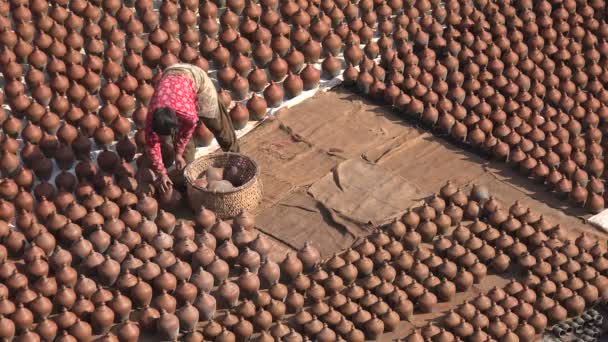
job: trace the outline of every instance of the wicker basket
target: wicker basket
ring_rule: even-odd
[[[187,185],[188,200],[191,207],[195,212],[203,206],[208,209],[214,211],[217,216],[224,219],[233,217],[237,215],[243,210],[253,210],[258,206],[262,198],[262,184],[259,176],[260,170],[256,162],[250,158],[238,153],[224,153],[218,154],[208,155],[195,160],[185,168],[184,173]],[[193,183],[210,167],[216,167],[227,168],[235,165],[239,171],[240,180],[242,185],[225,192],[215,191],[199,187]]]

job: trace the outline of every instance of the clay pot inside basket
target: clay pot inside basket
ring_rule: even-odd
[[[250,211],[257,207],[262,196],[260,180],[257,175],[257,165],[250,158],[234,153],[227,153],[200,158],[189,165],[184,172],[188,185],[188,198],[190,207],[197,212],[202,206],[212,211],[220,218],[234,217],[244,210]],[[202,175],[206,177],[208,182],[211,175],[204,172],[213,167],[223,169],[221,175],[221,181],[228,182],[235,187],[227,191],[212,191],[211,187],[201,187],[198,180]]]

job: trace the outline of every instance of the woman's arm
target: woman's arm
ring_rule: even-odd
[[[151,121],[152,115],[148,115],[146,119],[145,128],[146,152],[151,161],[154,170],[159,176],[167,174],[166,168],[162,160],[162,155],[161,151],[160,140],[158,136],[152,129]]]
[[[174,143],[175,148],[176,156],[183,156],[184,151],[186,146],[189,142],[194,132],[198,119],[197,115],[191,115],[194,113],[186,113],[176,112],[180,125],[176,136],[176,140]]]

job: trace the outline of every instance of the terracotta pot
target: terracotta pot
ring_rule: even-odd
[[[308,90],[316,88],[319,84],[320,78],[320,71],[315,67],[311,64],[307,64],[300,73],[300,76],[304,84],[304,90]]]
[[[297,96],[302,92],[303,88],[303,83],[299,76],[295,75],[290,72],[287,77],[284,81],[283,83],[283,87],[286,91],[287,97],[292,98]]]
[[[264,97],[267,103],[270,107],[276,107],[280,106],[283,101],[284,93],[283,89],[275,83],[271,82],[269,86],[264,89]]]
[[[236,130],[239,130],[244,128],[249,120],[249,112],[247,108],[243,105],[239,103],[235,103],[237,104],[230,110],[230,116],[233,124]]]

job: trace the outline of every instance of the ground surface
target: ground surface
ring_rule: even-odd
[[[449,180],[464,188],[476,184],[486,185],[494,195],[508,205],[518,200],[553,223],[559,223],[575,236],[584,230],[605,240],[608,235],[585,223],[583,210],[565,207],[565,203],[546,191],[544,186],[527,179],[504,163],[489,161],[470,151],[466,151],[403,121],[388,108],[379,107],[359,97],[338,89],[327,93],[319,93],[313,98],[264,122],[241,140],[243,152],[257,160],[262,170],[262,181],[264,185],[264,200],[256,212],[258,228],[271,237],[277,248],[273,256],[277,261],[282,259],[286,252],[299,248],[310,239],[326,257],[349,246],[358,238],[366,234],[371,225],[356,222],[337,211],[322,205],[308,193],[309,187],[346,160],[361,159],[374,163],[397,177],[401,177],[414,186],[416,195],[404,201],[402,210],[416,205],[424,198],[438,191]],[[413,324],[418,326],[455,304],[463,301],[476,293],[485,292],[495,285],[502,286],[506,279],[491,275],[485,281],[468,293],[461,294],[451,303],[441,304],[433,314],[416,315]],[[387,338],[402,336],[411,329],[411,324],[404,324],[402,329]]]

